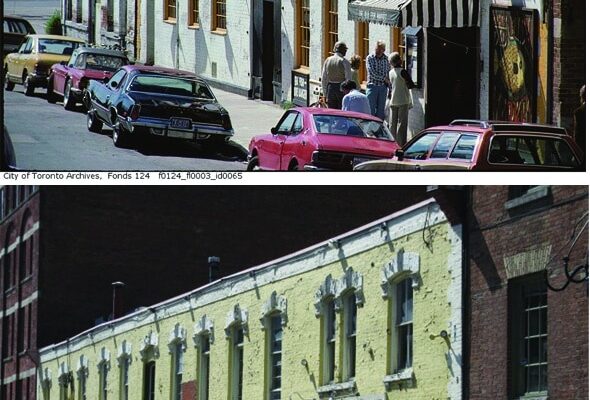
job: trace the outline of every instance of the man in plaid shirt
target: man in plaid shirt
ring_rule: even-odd
[[[385,53],[385,42],[381,40],[377,42],[374,53],[369,55],[366,60],[368,81],[366,93],[371,107],[371,113],[379,118],[384,119],[385,114],[385,106],[388,88],[391,85],[388,77],[390,66],[387,55]]]

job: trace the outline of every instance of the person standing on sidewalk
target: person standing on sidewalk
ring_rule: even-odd
[[[384,119],[386,97],[388,88],[390,84],[388,76],[390,67],[387,56],[385,53],[385,41],[379,40],[376,44],[374,53],[369,55],[366,60],[367,70],[367,86],[366,93],[371,106],[371,113],[379,118]]]
[[[402,68],[402,60],[399,52],[393,52],[390,56],[389,61],[392,67],[389,73],[389,79],[391,83],[391,94],[389,102],[389,119],[388,124],[391,132],[399,145],[402,146],[407,142],[407,133],[409,109],[412,108],[412,98],[410,90],[414,85],[408,72]]]
[[[322,71],[322,87],[324,95],[327,99],[328,108],[341,109],[343,94],[340,89],[341,83],[351,79],[351,67],[350,63],[345,57],[348,48],[345,43],[338,41],[334,47],[334,54],[325,60]]]

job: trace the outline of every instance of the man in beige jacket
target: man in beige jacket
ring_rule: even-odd
[[[334,54],[325,60],[322,71],[322,85],[323,93],[327,100],[328,108],[341,109],[342,107],[342,99],[344,95],[340,88],[341,83],[352,78],[350,62],[345,57],[348,48],[344,42],[337,42],[334,47]]]

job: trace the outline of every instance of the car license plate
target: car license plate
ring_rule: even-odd
[[[192,122],[190,119],[186,118],[171,118],[169,124],[169,129],[177,129],[192,130]]]

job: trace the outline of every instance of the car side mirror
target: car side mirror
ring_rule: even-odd
[[[404,158],[404,151],[401,149],[397,149],[395,152],[395,156],[397,157],[399,161],[402,161]]]
[[[102,80],[102,81],[104,84],[109,83],[107,82],[111,79],[108,77],[104,77]]]
[[[274,135],[277,135],[278,131],[276,127],[272,127],[271,129],[271,133]]]

